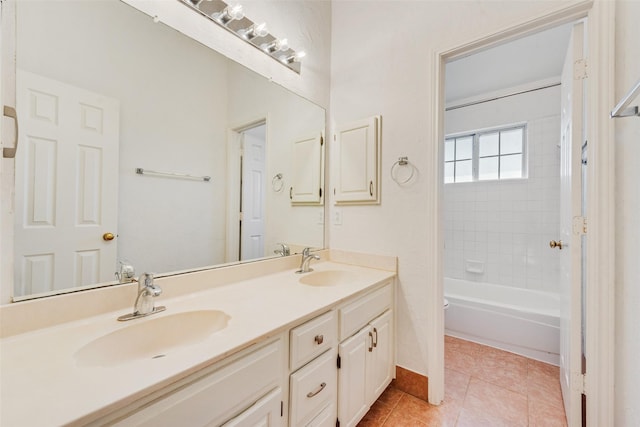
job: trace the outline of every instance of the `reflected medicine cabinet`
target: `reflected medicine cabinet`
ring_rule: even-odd
[[[369,118],[339,126],[335,139],[335,163],[336,183],[334,189],[335,203],[339,205],[352,204],[380,204],[380,159],[381,137],[381,116],[374,116]]]
[[[306,205],[312,204],[320,206],[323,202],[323,191],[322,187],[323,177],[324,152],[323,148],[324,142],[324,137],[319,133],[294,141],[292,145],[292,185],[290,188],[290,198],[293,205],[303,204]]]

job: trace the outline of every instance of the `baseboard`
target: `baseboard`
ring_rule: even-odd
[[[392,384],[396,388],[406,393],[425,401],[428,401],[428,377],[398,366],[396,366],[396,377]]]

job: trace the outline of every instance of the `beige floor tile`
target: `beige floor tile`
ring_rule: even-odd
[[[462,402],[466,394],[471,376],[467,374],[449,369],[445,369],[445,400],[452,399],[457,400]]]
[[[567,425],[565,413],[563,407],[553,403],[550,403],[544,400],[538,400],[529,398],[529,427],[566,427]]]
[[[483,415],[487,417],[492,417],[502,419],[510,423],[514,426],[527,426],[528,420],[528,403],[525,395],[518,393],[472,377],[469,386],[463,405],[464,409],[478,416]]]
[[[442,405],[435,406],[391,386],[387,388],[360,423],[358,427],[455,427],[516,427],[520,426],[543,427],[566,427],[566,418],[564,412],[560,387],[558,367],[529,359],[504,351],[446,336],[445,341],[445,399]]]

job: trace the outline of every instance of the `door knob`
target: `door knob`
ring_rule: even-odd
[[[562,250],[563,246],[567,246],[563,244],[562,240],[557,241],[553,240],[551,240],[549,244],[552,249],[557,247],[560,250]]]
[[[115,237],[116,236],[112,233],[108,232],[106,233],[104,233],[102,237],[104,241],[110,241],[114,239]]]

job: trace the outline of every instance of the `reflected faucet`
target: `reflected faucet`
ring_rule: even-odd
[[[320,260],[320,256],[316,254],[310,254],[310,247],[303,248],[300,269],[294,273],[300,274],[314,271],[309,266],[309,262],[310,264],[311,259]]]
[[[161,306],[155,307],[154,298],[162,294],[162,289],[158,286],[154,284],[154,278],[152,273],[143,273],[138,279],[138,293],[134,304],[133,313],[128,314],[118,317],[118,321],[126,321],[164,311],[167,307]]]
[[[284,257],[285,256],[289,256],[290,254],[290,249],[286,244],[282,243],[276,243],[276,245],[281,247],[281,249],[278,249],[274,250],[274,253]]]
[[[135,270],[132,264],[125,260],[121,260],[118,262],[119,266],[119,271],[115,273],[116,278],[120,284],[131,283],[129,282],[135,281]]]

